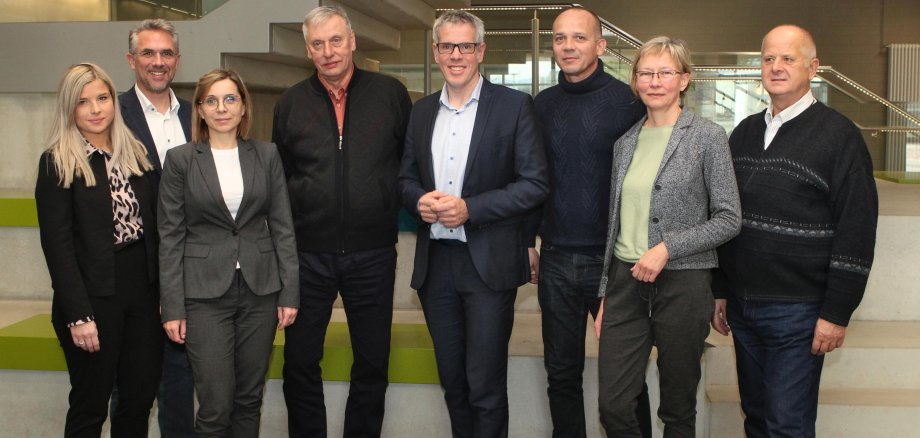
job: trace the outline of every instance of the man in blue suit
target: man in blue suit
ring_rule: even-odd
[[[184,144],[191,139],[192,103],[177,97],[170,87],[179,64],[178,36],[173,25],[164,19],[149,19],[142,22],[129,32],[129,50],[126,60],[136,76],[136,85],[119,96],[122,116],[126,124],[146,147],[151,162],[155,169],[149,174],[155,190],[158,186],[166,151],[170,148]],[[194,418],[194,384],[184,345],[173,343],[167,337],[164,352],[161,381],[158,396],[158,423],[163,437],[192,437]]]
[[[547,172],[542,139],[536,123],[532,100],[527,94],[489,83],[478,71],[485,52],[483,21],[465,11],[448,11],[435,20],[433,52],[446,82],[442,91],[419,100],[412,110],[398,182],[404,206],[420,220],[411,286],[417,289],[435,349],[437,363],[454,437],[507,437],[508,431],[507,368],[508,343],[512,328],[517,287],[530,280],[528,253],[523,234],[524,219],[548,194]]]

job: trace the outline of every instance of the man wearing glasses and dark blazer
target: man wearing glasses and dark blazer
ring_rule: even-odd
[[[546,160],[531,98],[526,94],[488,82],[478,71],[485,52],[483,21],[464,11],[447,11],[435,21],[433,51],[446,83],[441,91],[419,100],[412,112],[398,181],[404,207],[419,218],[414,270],[410,284],[418,293],[434,346],[440,380],[443,387],[454,437],[508,437],[507,363],[509,342],[514,316],[516,289],[530,279],[528,253],[523,233],[524,218],[547,197],[548,188]]]

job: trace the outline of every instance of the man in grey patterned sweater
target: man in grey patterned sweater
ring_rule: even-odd
[[[745,416],[745,432],[748,437],[787,436],[814,437],[819,385],[824,356],[843,344],[848,323],[864,292],[873,257],[878,210],[878,201],[871,160],[860,131],[850,120],[816,100],[809,86],[819,64],[812,35],[800,27],[785,25],[772,29],[762,41],[762,83],[772,99],[769,108],[742,121],[731,135],[730,142],[742,206],[742,232],[719,250],[720,272],[714,275],[713,291],[717,301],[711,325],[722,334],[733,333],[741,403]]]

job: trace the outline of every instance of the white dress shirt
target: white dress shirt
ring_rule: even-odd
[[[480,74],[479,82],[468,100],[459,108],[452,107],[449,102],[447,83],[442,89],[439,108],[433,131],[431,148],[436,190],[461,198],[463,182],[478,106],[483,80]],[[462,225],[456,228],[449,228],[436,221],[430,228],[430,238],[435,239],[452,239],[466,242],[465,229]]]
[[[136,83],[134,89],[143,110],[148,127],[155,143],[161,166],[165,163],[166,150],[184,144],[189,140],[185,136],[180,119],[178,115],[180,104],[173,91],[169,88],[170,100],[170,108],[164,113],[158,112],[156,108],[140,90]]]
[[[765,113],[766,130],[764,136],[764,151],[768,148],[773,139],[782,125],[796,117],[802,113],[817,101],[816,100],[811,90],[810,90],[796,102],[783,110],[775,116],[772,115],[773,111],[772,101],[769,105]]]

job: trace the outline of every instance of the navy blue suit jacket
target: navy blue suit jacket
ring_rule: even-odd
[[[153,171],[148,173],[155,190],[158,186],[162,171],[159,155],[145,117],[143,108],[137,96],[135,86],[118,96],[122,117],[137,139],[146,147],[149,159],[154,167]],[[180,105],[178,115],[187,141],[191,142],[191,130],[192,104],[188,101],[177,97]]]
[[[541,132],[537,127],[532,98],[528,95],[484,80],[471,139],[461,196],[466,203],[469,214],[465,227],[468,247],[477,271],[485,284],[493,290],[514,289],[530,280],[529,263],[523,230],[524,219],[548,194],[548,174]],[[420,221],[411,287],[421,289],[427,276],[430,226],[419,219],[418,200],[426,193],[435,190],[435,184],[431,150],[433,130],[439,107],[440,91],[419,100],[412,109],[398,182],[403,205]]]

